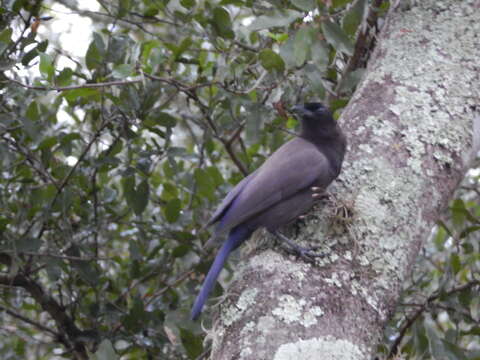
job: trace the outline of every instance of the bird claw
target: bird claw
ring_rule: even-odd
[[[296,244],[289,239],[285,236],[276,231],[272,233],[275,237],[281,241],[282,247],[287,253],[297,256],[308,262],[315,262],[315,258],[323,257],[325,254],[315,252],[321,248],[318,246],[307,248]]]
[[[313,249],[301,248],[303,249],[288,248],[284,247],[284,250],[288,253],[292,255],[296,256],[304,260],[304,261],[314,263],[317,258],[321,258],[325,255],[320,253],[315,253]]]
[[[329,196],[329,194],[323,189],[325,188],[313,186],[315,187],[311,187],[312,195],[312,197],[317,200],[330,197]]]

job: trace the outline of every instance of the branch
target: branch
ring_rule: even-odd
[[[76,89],[95,88],[100,88],[114,86],[119,86],[133,84],[138,83],[143,81],[143,79],[138,79],[119,81],[114,81],[99,83],[88,83],[77,85],[73,85],[60,87],[52,86],[38,86],[25,84],[17,80],[8,78],[6,80],[0,81],[4,83],[9,82],[14,83],[25,88],[33,90],[48,91],[59,91],[57,92],[72,90]]]
[[[182,282],[196,270],[192,269],[185,272],[181,275],[172,283],[167,285],[151,296],[147,294],[143,295],[142,299],[145,300],[148,296],[150,299],[144,303],[147,308],[154,300],[156,298],[161,295],[169,289],[176,286]],[[132,289],[143,281],[151,277],[157,273],[153,272],[144,277],[145,278],[140,280],[132,286],[118,298],[116,302],[124,298],[128,293]],[[114,327],[111,334],[115,334],[118,330],[124,326],[123,322],[118,322]]]
[[[144,76],[152,80],[165,83],[175,87],[180,91],[185,92],[195,90],[199,88],[214,86],[217,86],[230,93],[237,95],[246,95],[258,88],[267,73],[265,70],[258,78],[252,87],[244,90],[239,90],[230,88],[220,82],[215,81],[197,84],[189,84],[183,83],[173,78],[165,78],[142,72],[142,77],[129,80],[121,80],[98,83],[86,83],[77,85],[61,86],[42,86],[25,84],[15,79],[7,78],[0,83],[6,83],[10,82],[31,90],[48,91],[55,91],[60,92],[78,89],[95,88],[101,88],[115,86],[124,86],[144,82]]]
[[[392,359],[397,353],[399,346],[405,335],[407,331],[415,322],[429,306],[432,302],[436,301],[441,296],[449,296],[457,292],[460,292],[467,289],[475,286],[480,285],[480,281],[475,280],[454,288],[446,292],[439,292],[428,297],[426,301],[423,304],[415,306],[420,306],[418,310],[415,311],[413,315],[409,318],[407,320],[400,330],[398,335],[391,347],[388,355],[386,359]]]
[[[232,145],[234,141],[239,135],[243,128],[241,125],[234,133],[231,137],[230,139],[226,140],[222,138],[219,138],[220,142],[221,141],[230,157],[240,171],[243,175],[244,176],[248,176],[248,171],[243,164],[238,158],[233,150],[233,149]]]
[[[95,141],[100,137],[101,133],[109,123],[108,121],[105,121],[95,133],[93,137],[84,149],[76,162],[69,172],[62,181],[58,188],[55,196],[51,203],[53,207],[53,205],[56,201],[64,188],[81,162],[82,162],[88,152]]]
[[[23,149],[17,141],[15,141],[4,135],[2,138],[4,140],[12,146],[13,146],[12,150],[16,149],[16,151],[20,152],[26,159],[43,180],[46,183],[50,183],[58,189],[58,185],[55,180],[48,171],[44,168],[42,163],[31,151]]]
[[[234,43],[234,44],[243,49],[249,51],[257,53],[259,52],[259,50],[255,48],[243,43],[239,41],[235,40]]]
[[[0,310],[4,311],[11,316],[29,324],[32,325],[42,331],[49,333],[60,341],[62,341],[62,338],[60,334],[45,326],[20,314],[17,313],[1,305],[0,306]],[[67,346],[68,347],[69,346],[68,342],[63,344]]]
[[[9,255],[6,254],[13,253],[23,255],[31,256],[44,257],[48,257],[65,260],[90,262],[91,261],[114,261],[110,258],[94,256],[96,257],[80,257],[48,253],[40,253],[27,251],[23,251],[3,250],[0,254],[0,262],[3,263],[2,259],[8,260]]]
[[[77,358],[83,360],[87,360],[88,358],[86,347],[84,343],[78,339],[82,332],[75,324],[72,318],[68,316],[64,308],[51,296],[47,293],[45,291],[40,284],[21,274],[16,275],[11,277],[7,276],[0,276],[0,284],[8,286],[20,287],[26,290],[41,307],[45,311],[53,318],[59,331],[60,336],[59,341],[69,349],[73,349]],[[62,335],[67,334],[68,340]]]

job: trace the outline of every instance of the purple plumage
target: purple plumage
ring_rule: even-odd
[[[231,190],[212,217],[208,225],[218,223],[215,232],[215,237],[228,232],[228,237],[218,253],[212,265],[193,306],[191,314],[192,319],[198,318],[204,305],[229,254],[245,241],[256,229],[264,227],[271,232],[292,221],[309,209],[315,201],[311,187],[318,187],[324,189],[339,175],[346,147],[346,139],[327,108],[319,103],[307,103],[303,105],[297,105],[291,110],[298,114],[301,120],[302,130],[299,136],[284,144],[267,159],[261,167],[244,179]]]

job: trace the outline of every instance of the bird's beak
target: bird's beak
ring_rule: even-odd
[[[305,111],[305,109],[303,105],[298,104],[294,106],[290,109],[291,114],[292,113],[302,115]]]

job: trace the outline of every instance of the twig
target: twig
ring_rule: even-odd
[[[29,324],[34,326],[39,329],[52,335],[56,338],[60,338],[60,334],[45,326],[20,314],[17,313],[1,305],[0,306],[0,310],[4,311],[11,316]]]
[[[14,276],[0,276],[0,284],[9,286],[20,287],[26,290],[42,308],[45,311],[53,318],[59,331],[59,336],[58,340],[68,349],[72,349],[78,359],[87,360],[88,358],[86,347],[84,343],[78,339],[82,332],[76,325],[71,317],[68,316],[64,308],[60,306],[58,302],[53,297],[47,293],[39,283],[21,274],[18,274]]]
[[[259,50],[255,48],[245,44],[237,40],[235,40],[234,43],[236,45],[245,50],[246,50],[257,53],[259,52]]]
[[[80,257],[64,255],[48,253],[40,253],[25,251],[3,250],[0,254],[1,256],[3,252],[4,254],[13,253],[24,255],[42,257],[48,257],[66,260],[77,261],[83,261],[87,262],[92,261],[112,261],[112,259],[110,258],[94,256],[96,257]]]
[[[232,145],[232,143],[223,139],[219,140],[223,143],[226,150],[230,157],[242,174],[244,176],[248,176],[248,171],[241,161],[238,158],[233,150]]]
[[[62,181],[51,203],[53,206],[64,188],[81,162],[82,162],[88,152],[95,141],[100,137],[101,133],[109,123],[107,120],[101,126],[96,132],[93,137],[84,149],[74,165],[69,172]]]
[[[429,296],[423,304],[415,304],[415,306],[420,306],[418,310],[416,310],[410,318],[408,318],[404,325],[400,328],[399,334],[393,343],[388,354],[387,359],[393,359],[398,350],[398,348],[407,331],[423,313],[433,301],[435,301],[441,296],[448,296],[453,294],[457,292],[460,292],[469,288],[480,285],[480,280],[475,280],[454,288],[446,292],[439,292]]]
[[[151,304],[152,301],[156,298],[161,295],[165,292],[172,287],[176,286],[184,280],[193,273],[194,273],[194,269],[191,269],[186,272],[178,277],[173,283],[169,284],[168,284],[163,288],[151,296],[149,300],[145,302],[145,307],[146,307]],[[115,334],[119,329],[123,327],[124,324],[122,322],[118,322],[114,327],[111,333],[111,334]],[[146,294],[141,298],[144,300],[150,295]],[[141,282],[139,280],[139,282],[135,284],[132,288],[136,286]],[[153,274],[147,274],[148,277]],[[130,291],[130,289],[126,292]],[[122,293],[121,298],[123,295]]]
[[[37,166],[37,164],[42,164],[42,162],[37,158],[31,152],[24,149],[15,141],[6,136],[3,136],[2,139],[9,143],[15,149],[25,156],[25,157],[32,167],[46,183],[50,183],[58,189],[58,185],[51,175],[41,166]]]
[[[150,299],[144,304],[147,306],[151,304],[155,299],[164,293],[168,290],[173,287],[175,287],[185,280],[188,277],[196,271],[192,269],[185,272],[176,279],[173,283],[169,284],[168,284],[163,288],[157,292],[150,296],[148,296],[146,293],[143,297],[144,300],[146,297],[150,297]]]
[[[4,83],[7,82],[11,82],[28,89],[34,90],[47,91],[58,91],[58,92],[78,89],[93,88],[101,88],[105,87],[127,85],[142,82],[142,79],[138,79],[119,81],[114,81],[99,83],[88,83],[77,85],[72,85],[59,87],[53,86],[38,86],[25,84],[15,79],[6,78],[7,80],[0,81]]]

